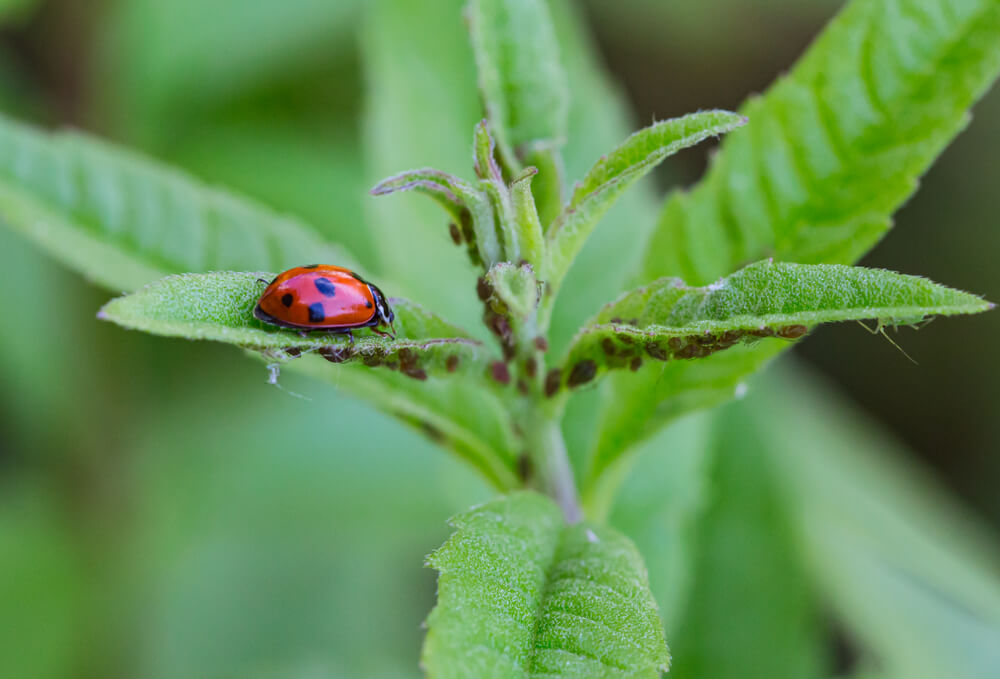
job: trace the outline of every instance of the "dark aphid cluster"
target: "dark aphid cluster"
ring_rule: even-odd
[[[555,368],[546,375],[544,390],[547,396],[553,396],[564,383],[570,388],[579,387],[593,380],[601,366],[613,369],[628,369],[634,372],[642,366],[644,356],[658,361],[698,359],[729,348],[741,342],[753,342],[762,338],[775,337],[785,339],[799,339],[807,333],[809,329],[804,325],[796,324],[773,328],[763,327],[751,330],[731,330],[720,333],[708,332],[675,337],[646,339],[634,333],[622,331],[601,338],[599,345],[603,358],[600,367],[594,359],[583,359],[563,370]],[[619,325],[637,325],[636,321],[623,321],[617,318],[611,320]]]

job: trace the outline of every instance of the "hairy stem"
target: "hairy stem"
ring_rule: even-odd
[[[569,523],[575,523],[583,518],[574,476],[557,416],[534,403],[527,417],[526,437],[529,447],[529,455],[534,471],[534,484],[557,502]]]

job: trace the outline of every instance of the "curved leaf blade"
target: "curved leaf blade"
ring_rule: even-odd
[[[560,385],[572,388],[586,384],[614,369],[629,367],[638,374],[616,376],[607,392],[601,426],[592,446],[584,496],[588,506],[605,504],[606,483],[614,483],[616,476],[610,473],[635,444],[654,433],[667,422],[691,410],[712,406],[738,395],[742,382],[788,345],[757,340],[764,338],[798,339],[819,323],[873,319],[884,325],[911,325],[932,316],[978,313],[994,307],[978,296],[941,286],[926,279],[883,270],[839,265],[800,265],[766,261],[753,264],[707,287],[689,288],[676,279],[665,279],[622,296],[606,307],[576,338],[559,373]]]
[[[642,274],[644,281],[663,276],[679,276],[693,284],[705,284],[747,262],[766,257],[810,263],[853,263],[891,228],[890,216],[917,189],[917,179],[968,122],[968,110],[1000,73],[1000,6],[992,0],[854,0],[833,20],[788,76],[778,80],[763,97],[750,100],[741,111],[753,121],[746,133],[726,140],[706,177],[691,193],[677,193],[668,200],[649,246]]]
[[[914,325],[930,317],[977,313],[991,309],[993,305],[977,296],[933,283],[925,278],[876,269],[838,265],[804,265],[760,261],[706,287],[686,287],[680,279],[664,279],[626,294],[600,311],[592,323],[579,333],[569,351],[566,366],[577,366],[586,361],[595,364],[596,370],[624,367],[634,358],[659,360],[703,358],[741,342],[767,337],[797,339],[819,323],[874,319],[882,325]]]
[[[186,274],[167,277],[131,294],[113,300],[103,307],[99,316],[128,328],[160,335],[224,342],[260,351],[275,359],[304,352],[316,352],[334,362],[362,362],[369,366],[381,365],[418,379],[460,371],[467,372],[485,371],[486,351],[479,342],[412,302],[400,299],[390,300],[396,315],[397,340],[362,335],[352,344],[345,335],[312,333],[303,337],[298,332],[265,324],[252,316],[254,306],[274,273],[217,272],[209,274]]]
[[[610,528],[584,524],[566,525],[558,507],[550,500],[533,492],[520,492],[473,509],[453,519],[456,532],[427,562],[440,572],[438,588],[439,602],[428,618],[429,629],[423,652],[423,662],[429,677],[659,677],[670,661],[657,608],[648,587],[648,575],[636,548],[628,539]]]
[[[967,111],[1000,72],[1000,5],[990,0],[854,0],[834,19],[788,76],[777,81],[762,98],[751,100],[741,111],[753,120],[746,133],[725,141],[705,178],[689,193],[675,193],[665,204],[639,270],[642,282],[665,276],[681,276],[691,285],[706,284],[749,262],[766,257],[811,263],[851,263],[876,243],[891,226],[890,215],[915,191],[917,179],[968,120]],[[644,392],[631,375],[618,375],[608,382],[605,402],[613,408],[626,401],[656,411],[655,399],[671,396],[650,379]],[[633,418],[621,412],[604,417],[595,439],[629,445],[637,443]],[[666,418],[642,423],[649,433],[666,424],[676,409],[665,403]],[[714,396],[716,402],[732,395],[732,379]],[[666,365],[663,374],[675,372],[678,364]],[[747,369],[760,365],[764,359],[747,363]]]
[[[172,169],[75,132],[48,134],[0,116],[0,219],[67,265],[108,288],[130,291],[167,274],[218,269],[283,269],[317,259],[354,267],[352,258],[338,248],[325,243],[301,222],[276,214],[252,202],[206,186]]]
[[[647,174],[666,158],[683,149],[742,126],[747,120],[738,114],[722,111],[707,111],[660,122],[636,132],[610,153],[595,164],[576,188],[569,203],[549,228],[547,234],[548,258],[545,276],[552,286],[557,289],[570,266],[599,220],[624,191],[636,181]]]
[[[557,41],[547,5],[543,0],[472,0],[466,12],[478,73],[479,87],[487,114],[504,159],[510,169],[518,169],[517,158],[523,158],[533,151],[557,147],[565,142],[569,103],[567,79],[560,60]]]

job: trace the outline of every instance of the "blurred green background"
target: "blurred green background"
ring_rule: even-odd
[[[422,568],[423,557],[445,538],[447,516],[489,496],[476,476],[412,431],[319,383],[283,375],[280,389],[267,385],[265,368],[227,347],[181,342],[132,333],[94,320],[108,294],[53,263],[9,231],[0,229],[0,287],[16,305],[0,334],[0,677],[416,677],[422,619],[434,603],[434,573]],[[478,117],[473,68],[456,0],[423,3],[308,0],[5,0],[0,3],[0,106],[4,112],[45,125],[70,125],[99,133],[300,216],[355,252],[364,263],[409,283],[404,294],[450,306],[457,321],[476,316],[471,290],[451,297],[448,267],[468,273],[458,249],[436,258],[435,274],[416,275],[447,242],[443,226],[412,247],[381,251],[378,243],[399,238],[408,223],[436,223],[428,206],[404,199],[374,206],[366,188],[383,175],[424,164],[467,175],[472,124]],[[1000,527],[1000,419],[995,416],[1000,400],[1000,314],[939,322],[894,338],[920,363],[915,367],[888,343],[854,326],[823,327],[793,352],[838,385],[845,398],[826,385],[812,402],[821,411],[858,407],[902,441],[943,486],[985,524]],[[787,68],[839,6],[840,2],[593,0],[580,6],[580,22],[631,107],[631,126],[702,108],[735,106]],[[916,197],[898,215],[896,228],[862,263],[913,273],[1000,300],[1000,235],[990,201],[998,180],[994,159],[1000,144],[1000,90],[979,103],[973,123],[932,169]],[[816,643],[829,651],[822,662],[783,668],[787,676],[826,676],[852,669],[853,645],[833,624],[823,623]],[[685,469],[665,486],[646,490],[672,506],[697,506],[697,490],[679,480],[702,477],[697,456],[683,448],[663,463]],[[662,187],[694,182],[704,167],[707,149],[681,154],[656,176]],[[653,581],[683,582],[672,572],[683,553],[650,558]],[[644,519],[620,516],[643,546],[661,544]],[[569,149],[568,164],[578,175],[597,154]],[[703,418],[682,422],[674,440],[694,441]],[[565,316],[579,321],[602,297],[588,296]],[[772,552],[761,572],[782,572],[782,552]],[[663,600],[672,646],[679,619]],[[852,414],[842,426],[873,427]],[[739,422],[741,404],[729,409],[726,422]],[[577,100],[576,120],[591,115]],[[597,86],[580,96],[608,96]],[[769,508],[758,507],[765,532]],[[603,98],[595,108],[618,110]]]

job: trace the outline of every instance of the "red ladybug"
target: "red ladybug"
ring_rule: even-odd
[[[347,334],[353,342],[352,329],[368,327],[381,336],[390,335],[378,327],[385,324],[393,329],[394,313],[379,289],[348,269],[336,266],[312,264],[287,270],[274,278],[262,294],[253,312],[256,318],[266,323],[298,330],[304,335],[311,330],[323,330],[328,332]]]

